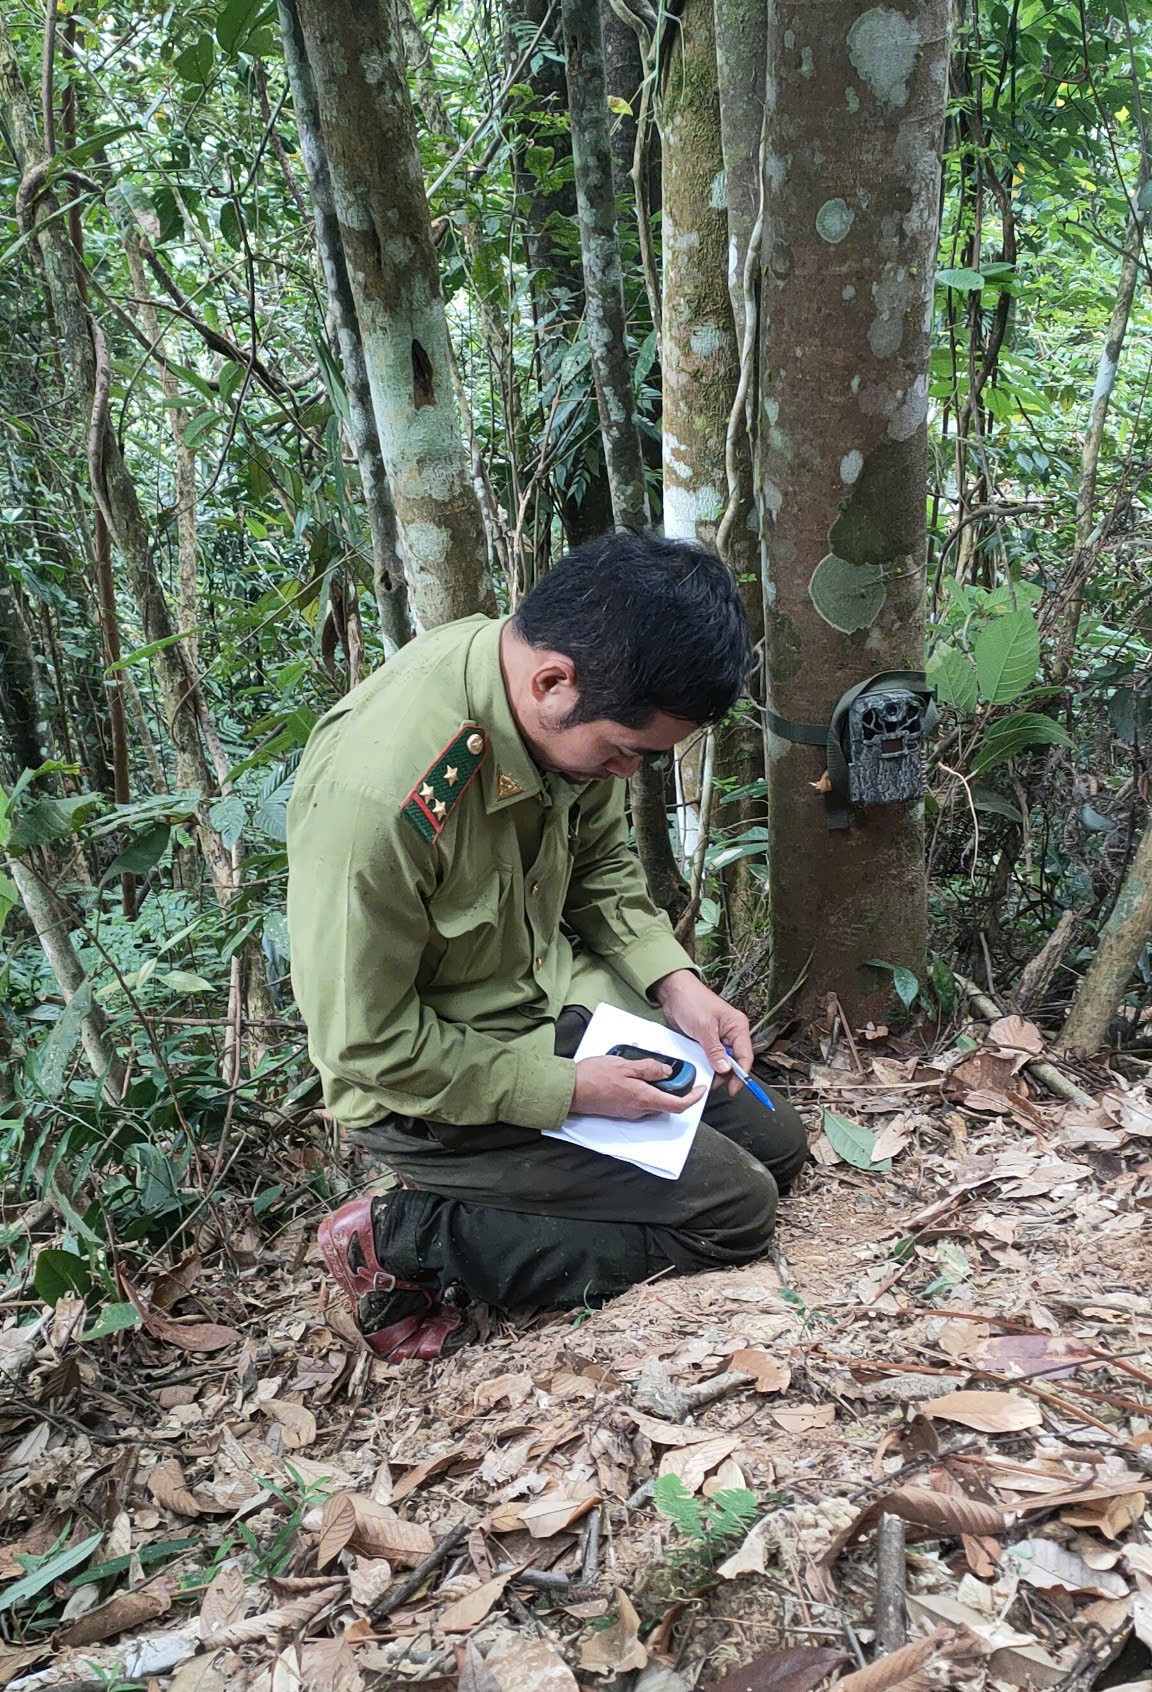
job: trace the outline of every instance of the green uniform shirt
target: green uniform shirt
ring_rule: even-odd
[[[605,962],[637,995],[691,961],[648,896],[642,871],[627,842],[623,781],[578,784],[537,769],[519,734],[506,697],[499,659],[500,623],[478,615],[437,629],[411,643],[323,718],[307,743],[288,812],[289,921],[293,982],[329,1111],[344,1125],[364,1128],[392,1112],[464,1125],[502,1121],[539,1130],[559,1126],[571,1105],[575,1065],[553,1054],[553,1019],[571,998],[574,943]]]

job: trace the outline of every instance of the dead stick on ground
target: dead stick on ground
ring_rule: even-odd
[[[407,1575],[381,1597],[369,1612],[369,1619],[374,1623],[386,1617],[419,1590],[426,1577],[441,1565],[466,1538],[471,1529],[468,1522],[461,1520],[453,1525],[429,1554]]]
[[[892,1652],[903,1646],[906,1640],[905,1583],[905,1524],[901,1518],[885,1513],[879,1518],[877,1546],[878,1550],[875,1616],[877,1641],[885,1653]]]
[[[581,1573],[582,1583],[587,1586],[594,1585],[597,1577],[599,1560],[599,1547],[601,1523],[601,1508],[597,1505],[589,1514],[583,1554]]]
[[[1039,1060],[1031,1060],[1024,1066],[1028,1074],[1053,1096],[1092,1109],[1096,1102],[1081,1088],[1062,1074],[1052,1064]],[[993,1021],[1000,1019],[1004,1014],[987,995],[983,994],[973,983],[962,976],[956,974],[955,979],[980,1017]]]

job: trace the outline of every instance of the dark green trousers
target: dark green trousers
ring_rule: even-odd
[[[719,1088],[709,1101],[683,1172],[676,1182],[656,1177],[618,1160],[505,1123],[463,1127],[396,1116],[352,1136],[415,1187],[390,1192],[374,1212],[376,1246],[381,1264],[399,1277],[462,1291],[495,1307],[596,1305],[663,1270],[685,1273],[748,1263],[764,1255],[772,1240],[779,1191],[789,1186],[807,1158],[804,1125],[795,1109],[770,1089],[776,1108],[769,1112],[743,1087],[733,1096]],[[574,1005],[558,1018],[556,1046],[560,1056],[574,1053],[590,1013]]]

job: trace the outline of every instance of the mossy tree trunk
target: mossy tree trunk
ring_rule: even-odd
[[[928,354],[948,52],[947,0],[912,0],[903,10],[847,4],[769,12],[766,181],[760,358],[760,496],[765,546],[769,702],[783,718],[825,724],[840,694],[876,671],[922,667]],[[921,804],[858,808],[848,830],[829,830],[821,797],[824,752],[771,734],[767,748],[774,998],[806,978],[792,1004],[807,1014],[835,990],[850,1017],[884,1014],[890,998],[890,976],[864,966],[874,956],[924,974],[927,906]]]
[[[494,605],[485,532],[456,413],[449,341],[398,19],[390,0],[299,0],[298,13],[312,77],[384,464],[400,529],[414,613],[425,628]]]

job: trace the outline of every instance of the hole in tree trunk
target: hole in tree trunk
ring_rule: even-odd
[[[416,409],[435,403],[435,394],[433,368],[428,355],[420,343],[414,338],[411,345],[413,380],[413,402]]]

